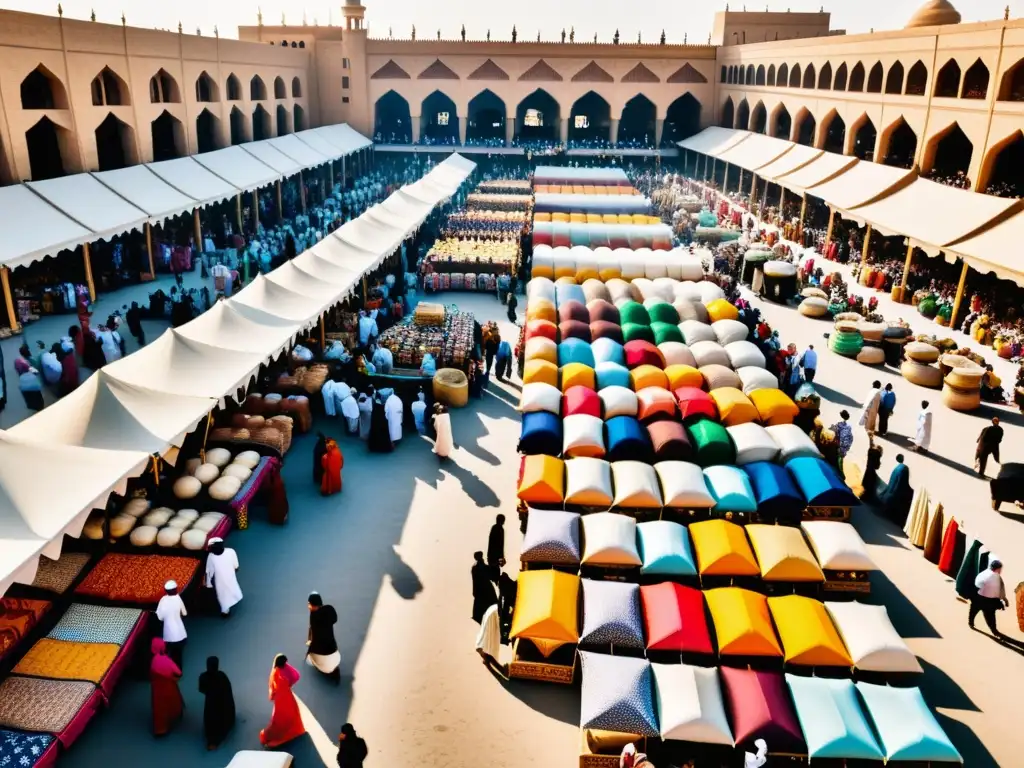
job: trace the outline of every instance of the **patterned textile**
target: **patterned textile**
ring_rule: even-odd
[[[580,515],[573,512],[537,510],[530,509],[526,531],[521,549],[521,559],[530,562],[578,565],[580,561]]]
[[[22,730],[59,734],[67,727],[97,689],[94,684],[86,682],[51,680],[12,676],[0,681],[0,726]]]
[[[644,649],[644,641],[642,628],[638,585],[617,582],[582,579],[584,612],[583,629],[580,635],[580,643],[591,645],[615,645],[627,648]]]
[[[14,673],[58,680],[81,680],[99,684],[103,679],[120,651],[120,645],[105,643],[79,643],[43,638],[33,645],[13,670]]]
[[[62,554],[58,560],[53,560],[40,555],[38,570],[32,586],[59,594],[65,593],[89,562],[90,556],[85,553],[76,553],[71,552]]]
[[[5,597],[0,600],[0,659],[4,656],[22,640],[36,625],[53,605],[48,601]]]
[[[659,736],[659,729],[654,711],[652,670],[648,660],[581,651],[580,655],[582,664],[581,718],[580,727],[653,737]]]
[[[47,637],[56,640],[84,643],[108,643],[123,645],[137,624],[143,612],[138,609],[97,606],[73,603]]]
[[[191,558],[157,555],[132,555],[111,553],[104,556],[76,589],[76,594],[89,596],[105,600],[147,605],[155,605],[164,594],[164,584],[169,580],[176,581],[181,591],[185,590],[194,577],[199,567],[199,561]]]
[[[54,741],[53,737],[47,734],[31,734],[0,730],[0,766],[15,768],[31,768],[37,764],[42,756]]]

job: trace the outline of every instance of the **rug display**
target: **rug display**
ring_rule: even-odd
[[[38,623],[43,616],[49,611],[53,604],[48,601],[5,597],[0,600],[0,660],[13,649]]]
[[[40,555],[37,575],[31,586],[58,594],[64,594],[79,576],[90,560],[90,554],[70,552],[62,554],[59,559],[54,560]]]
[[[13,673],[55,680],[71,680],[86,681],[97,684],[101,683],[121,650],[119,645],[107,643],[91,643],[69,642],[47,638],[43,638],[34,644],[14,668]]]
[[[42,756],[53,746],[55,739],[47,734],[35,734],[23,733],[5,730],[0,730],[0,766],[17,766],[17,768],[32,768],[40,763]]]
[[[118,645],[124,644],[143,616],[143,611],[137,609],[101,606],[73,603],[47,637],[56,640],[81,643],[108,643]]]
[[[97,691],[96,685],[88,682],[49,680],[17,676],[11,676],[0,682],[0,726],[22,730],[59,734],[70,724],[81,709]]]
[[[186,589],[194,577],[199,567],[199,561],[191,558],[156,555],[132,555],[111,553],[104,556],[76,589],[76,594],[112,601],[144,605],[155,605],[164,594],[164,584],[170,580],[176,581],[181,591]]]

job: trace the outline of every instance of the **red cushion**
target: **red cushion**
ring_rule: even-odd
[[[705,416],[714,420],[718,419],[717,405],[708,393],[695,387],[679,387],[674,393],[682,419],[686,419],[698,416]]]
[[[592,339],[590,326],[586,323],[578,320],[564,320],[558,324],[560,340],[563,341],[570,338],[576,338],[584,341],[590,343]]]
[[[585,386],[577,385],[571,387],[563,394],[562,403],[562,409],[563,417],[582,414],[601,418],[601,400],[597,393]]]
[[[541,319],[529,320],[526,325],[525,340],[530,340],[531,338],[540,337],[548,338],[552,341],[557,342],[558,327],[554,323],[548,320]]]
[[[624,345],[625,358],[627,367],[631,369],[644,365],[650,365],[662,369],[666,368],[664,354],[651,342],[644,340],[631,340]]]
[[[586,306],[581,302],[573,300],[569,300],[560,304],[558,308],[558,316],[561,321],[574,320],[589,324],[590,320],[590,316]]]
[[[638,404],[638,418],[643,421],[648,421],[675,417],[676,411],[676,403],[671,393],[659,387],[645,387],[637,392]]]
[[[688,653],[713,654],[714,650],[704,608],[703,593],[698,589],[670,582],[656,584],[641,585],[640,594],[648,650],[655,650]]]
[[[679,422],[671,420],[660,420],[646,425],[655,453],[656,461],[692,461],[693,451],[689,437],[683,425]]]
[[[607,321],[595,321],[590,323],[590,329],[592,340],[603,338],[608,338],[622,344],[624,339],[621,327],[618,324]]]

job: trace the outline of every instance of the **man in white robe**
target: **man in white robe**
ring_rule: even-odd
[[[162,622],[162,637],[166,644],[168,656],[182,669],[184,643],[188,637],[184,626],[183,619],[187,614],[184,604],[178,592],[178,585],[173,579],[165,583],[165,594],[158,603],[155,616]]]
[[[392,391],[386,400],[384,405],[389,427],[389,435],[393,444],[397,444],[402,439],[402,427],[404,408],[401,399]]]
[[[916,432],[913,440],[915,452],[926,452],[930,445],[932,426],[932,414],[929,409],[929,401],[922,401],[922,408],[918,415],[917,420]]]
[[[869,434],[874,434],[881,398],[881,383],[877,380],[872,383],[872,388],[869,395],[865,401],[860,414],[859,425],[864,427]]]
[[[360,418],[360,411],[358,403],[355,396],[357,394],[356,390],[351,390],[349,396],[341,402],[340,407],[341,413],[345,421],[348,434],[355,435],[359,434]]]
[[[421,435],[426,434],[426,427],[425,414],[427,409],[424,392],[420,391],[417,396],[417,401],[411,405],[411,410],[415,423],[417,431]]]
[[[214,537],[209,540],[209,553],[206,566],[205,577],[205,583],[208,588],[212,587],[215,591],[222,616],[228,616],[231,608],[242,600],[243,595],[238,583],[236,571],[240,567],[235,550],[225,547],[222,538]]]

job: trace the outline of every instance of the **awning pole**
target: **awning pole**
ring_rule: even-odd
[[[722,190],[723,195],[728,193],[728,175],[730,166],[728,162],[725,162],[724,166],[724,170]]]
[[[868,257],[870,241],[872,233],[872,227],[869,223],[866,228],[864,241],[862,249],[861,262],[862,268],[867,262],[867,257]]]
[[[362,277],[362,296],[364,307],[368,299],[368,294],[367,283],[365,273]]]
[[[334,182],[333,161],[328,162],[329,182],[329,195],[333,190]]]
[[[903,302],[904,294],[912,262],[914,250],[914,246],[911,241],[908,245],[907,254],[900,287],[900,301]]]
[[[785,195],[786,191],[784,187],[780,187],[779,212],[781,217],[784,207],[785,199]]]
[[[10,286],[10,272],[8,266],[2,266],[0,269],[0,283],[2,283],[3,294],[6,303],[9,322],[11,330],[15,332],[19,330],[19,324]]]
[[[969,268],[968,263],[964,261],[953,305],[952,312],[950,319],[950,328],[954,327],[958,314],[965,289],[966,279],[968,275]]]
[[[146,243],[150,274],[152,278],[155,278],[155,272],[152,239],[152,228],[150,223],[146,221],[145,228]]]
[[[199,209],[197,207],[194,211],[194,232],[197,250],[202,253],[204,249],[203,244]]]
[[[752,182],[750,195],[750,199],[752,202],[756,200],[757,183],[758,179],[756,172],[752,176]]]
[[[236,197],[236,216],[239,236],[240,235],[244,237],[244,230],[242,214],[242,194],[240,191]]]
[[[825,249],[828,248],[832,241],[835,217],[835,209],[830,207],[830,211],[825,244]],[[822,256],[827,255],[823,253]]]
[[[84,242],[82,246],[83,252],[83,256],[87,285],[89,292],[91,302],[96,302],[96,291],[92,271],[89,244]]]
[[[307,213],[306,212],[306,199],[304,183],[302,171],[300,169],[299,176],[300,191],[301,209],[303,214]]]
[[[798,237],[802,237],[807,206],[807,197],[805,193],[802,198],[799,222],[798,229]]]
[[[325,315],[325,313],[321,312],[319,321],[320,329],[320,335],[321,355],[326,347]]]
[[[276,197],[278,216],[278,222],[282,222],[284,218],[282,203],[282,196],[281,181],[279,178],[276,182]]]
[[[204,464],[206,460],[206,445],[208,440],[210,428],[213,418],[212,411],[208,413],[205,426],[203,444],[200,453],[200,459]]]

